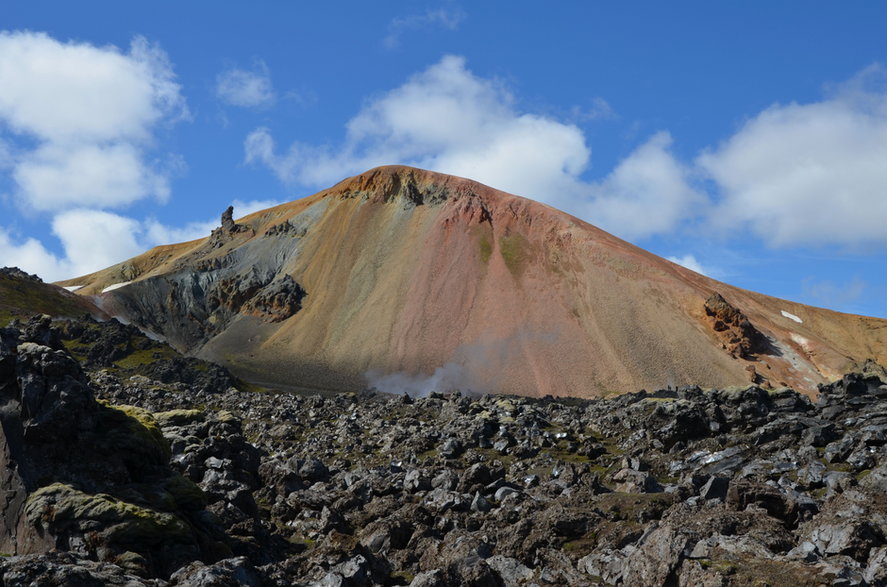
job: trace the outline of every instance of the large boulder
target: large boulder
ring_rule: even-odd
[[[0,471],[0,551],[15,555],[41,553],[52,550],[71,551],[81,557],[127,564],[129,569],[144,576],[165,576],[187,562],[200,558],[211,560],[231,554],[226,545],[212,538],[218,534],[204,508],[206,502],[200,489],[169,467],[170,449],[153,417],[143,409],[112,405],[97,401],[79,364],[66,352],[23,339],[34,335],[13,329],[0,329]]]

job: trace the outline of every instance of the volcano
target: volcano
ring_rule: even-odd
[[[286,387],[352,391],[366,388],[369,377],[395,373],[420,378],[447,368],[460,386],[484,392],[595,397],[630,391],[694,384],[706,387],[757,384],[815,393],[818,385],[871,360],[886,362],[887,321],[816,308],[732,287],[667,261],[554,208],[465,179],[402,166],[387,166],[361,173],[317,194],[234,220],[229,208],[220,225],[208,238],[155,248],[116,266],[60,283],[92,298],[105,311],[165,339],[184,352],[224,364],[240,376],[257,383]]]

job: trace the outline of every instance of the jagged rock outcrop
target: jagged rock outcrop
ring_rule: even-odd
[[[213,520],[204,509],[206,498],[198,487],[168,467],[169,446],[151,415],[138,408],[97,403],[87,379],[76,360],[67,353],[27,339],[47,340],[53,337],[37,331],[48,324],[37,321],[24,332],[14,329],[0,329],[0,467],[4,472],[0,489],[4,494],[0,519],[0,551],[15,554],[30,554],[53,550],[72,551],[79,556],[116,563],[142,576],[166,576],[186,562],[199,558],[220,559],[231,551]]]
[[[233,217],[233,206],[229,206],[223,213],[221,217],[221,230],[225,233],[230,234],[237,231],[238,225],[234,222]]]
[[[148,279],[141,282],[137,295],[118,297],[114,304],[121,314],[142,316],[139,325],[147,331],[160,334],[179,348],[198,348],[219,333],[225,331],[239,316],[253,316],[264,322],[281,322],[293,316],[301,310],[306,291],[287,274],[279,275],[276,263],[268,264],[260,262],[246,266],[248,259],[232,258],[207,266],[204,271],[197,273],[187,271]]]
[[[99,322],[89,318],[73,321],[62,321],[51,324],[42,317],[36,330],[49,333],[43,337],[57,341],[53,348],[66,348],[89,370],[112,369],[120,374],[129,376],[138,375],[163,383],[187,386],[195,395],[204,392],[212,393],[237,386],[239,382],[225,369],[215,364],[194,358],[181,356],[165,343],[149,338],[132,325],[124,325],[115,319]],[[33,319],[23,327],[26,333],[34,331],[37,320]]]
[[[704,306],[712,328],[723,342],[724,348],[732,357],[753,360],[756,355],[767,352],[769,347],[768,340],[749,320],[740,310],[726,301],[720,293],[714,292],[706,300]]]
[[[218,248],[224,246],[235,235],[239,233],[249,232],[251,228],[236,223],[233,218],[233,206],[229,206],[221,215],[221,226],[212,231],[209,240],[210,248]]]
[[[20,280],[31,281],[38,283],[43,283],[42,279],[37,274],[29,274],[17,267],[4,267],[0,269],[0,276],[7,277]]]

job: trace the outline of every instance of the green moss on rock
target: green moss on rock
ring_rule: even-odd
[[[520,234],[507,235],[499,239],[500,253],[507,267],[512,274],[516,275],[520,273],[526,261],[529,257],[529,242]]]
[[[169,411],[153,413],[153,417],[160,427],[171,426],[180,426],[194,422],[203,421],[205,418],[205,411],[197,409],[175,409]]]
[[[479,241],[480,255],[481,261],[486,264],[489,260],[492,254],[493,249],[491,243],[489,239],[486,235],[482,235]]]
[[[29,496],[25,506],[25,514],[31,524],[49,529],[55,534],[72,530],[84,532],[99,530],[105,543],[127,544],[144,547],[165,542],[175,542],[188,543],[193,541],[193,535],[187,523],[177,516],[128,503],[106,494],[87,494],[67,484],[56,483],[37,490]]]
[[[135,465],[140,457],[148,460],[142,464],[167,464],[171,454],[168,442],[164,437],[157,421],[149,411],[134,406],[112,405],[105,401],[99,400],[102,409],[100,413],[102,428],[105,432],[102,439],[106,449],[116,451],[127,456]]]
[[[151,365],[159,360],[170,359],[176,356],[175,351],[170,347],[158,346],[146,349],[134,350],[114,363],[123,370],[136,371],[143,367]]]
[[[149,576],[149,564],[146,558],[140,554],[132,551],[128,551],[114,558],[112,562],[126,571],[130,573],[141,577],[145,577]]]
[[[204,508],[207,504],[207,500],[206,496],[200,487],[190,480],[179,474],[175,474],[166,479],[163,484],[164,489],[170,494],[179,508],[186,510],[198,510]]]

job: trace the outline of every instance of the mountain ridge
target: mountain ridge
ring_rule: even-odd
[[[386,166],[358,174],[316,194],[237,219],[235,232],[220,227],[208,238],[155,248],[122,264],[60,284],[82,286],[77,293],[95,296],[98,306],[166,338],[181,350],[224,363],[242,375],[277,375],[278,383],[297,381],[319,387],[350,390],[365,386],[369,370],[423,376],[446,364],[459,365],[462,374],[454,384],[492,392],[591,396],[671,385],[698,384],[711,387],[756,382],[776,387],[789,385],[806,392],[871,358],[884,363],[887,321],[814,308],[725,285],[656,256],[557,209],[465,179],[402,166]],[[718,329],[717,320],[707,313],[705,301],[717,292],[769,341],[769,352],[737,357],[730,350],[741,330]]]

